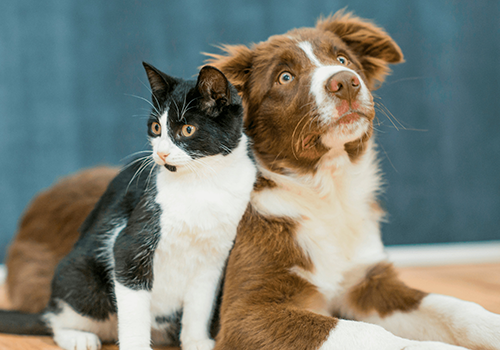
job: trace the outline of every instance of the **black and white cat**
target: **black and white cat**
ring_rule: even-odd
[[[152,90],[153,109],[148,122],[148,132],[153,154],[144,162],[137,162],[124,169],[113,181],[81,228],[81,237],[70,254],[59,264],[52,285],[52,296],[43,318],[53,333],[55,342],[66,350],[98,349],[102,341],[119,341],[120,349],[150,349],[151,344],[180,344],[186,350],[213,349],[214,343],[209,334],[210,322],[225,263],[234,242],[238,223],[247,207],[256,176],[256,168],[249,151],[249,142],[243,131],[241,99],[223,74],[215,68],[208,66],[202,68],[196,81],[187,81],[168,76],[148,64],[144,64]]]

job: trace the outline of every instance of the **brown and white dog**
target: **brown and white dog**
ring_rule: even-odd
[[[221,326],[215,349],[323,349],[375,350],[416,349],[457,349],[444,343],[460,345],[472,349],[500,349],[500,316],[487,312],[478,305],[443,296],[423,293],[407,287],[399,281],[392,266],[387,262],[380,236],[379,223],[384,214],[377,204],[377,194],[380,189],[380,176],[372,134],[372,122],[375,114],[370,90],[383,81],[388,72],[388,64],[403,62],[403,56],[398,46],[383,30],[365,20],[341,12],[333,16],[319,21],[316,27],[297,29],[252,46],[225,46],[225,55],[212,55],[210,62],[220,68],[240,91],[244,102],[248,134],[252,137],[261,175],[255,187],[251,204],[240,225],[238,236],[227,267],[221,311]],[[69,190],[53,187],[48,193]],[[413,341],[408,339],[442,341],[438,342]],[[33,215],[49,215],[42,210]],[[31,208],[25,217],[31,217]]]
[[[453,349],[453,344],[474,349],[500,349],[500,317],[475,304],[440,295],[428,294],[409,288],[399,281],[392,265],[387,262],[379,231],[379,223],[383,215],[376,198],[380,187],[380,175],[372,133],[372,125],[375,114],[371,90],[385,79],[388,64],[403,62],[401,50],[383,30],[364,20],[341,12],[331,17],[319,20],[315,28],[296,29],[252,46],[224,46],[224,55],[210,55],[209,63],[221,69],[242,94],[245,111],[245,126],[254,143],[254,150],[261,174],[252,197],[251,204],[240,225],[236,242],[228,263],[221,310],[221,327],[215,349],[350,349]]]
[[[6,264],[8,273],[6,283],[8,298],[8,304],[1,307],[31,313],[37,313],[42,311],[48,303],[51,294],[50,285],[56,268],[60,260],[69,253],[79,236],[78,229],[104,192],[111,181],[118,174],[119,168],[101,166],[81,171],[64,178],[49,188],[38,194],[31,202],[20,220],[19,228],[7,253]]]

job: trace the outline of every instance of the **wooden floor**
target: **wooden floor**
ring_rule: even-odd
[[[496,313],[500,313],[500,264],[482,264],[484,265],[447,266],[433,267],[403,268],[399,269],[400,276],[408,285],[427,292],[440,293],[475,302],[483,306],[488,310]],[[34,349],[49,350],[57,350],[61,348],[56,346],[50,337],[36,337],[22,336],[0,335],[0,349],[5,350],[30,350]],[[3,288],[0,287],[0,308],[5,308],[8,304]],[[102,350],[118,350],[117,346],[113,345],[105,345]],[[162,348],[158,347],[154,349],[176,349],[174,348]]]

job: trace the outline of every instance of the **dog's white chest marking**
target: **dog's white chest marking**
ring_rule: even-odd
[[[252,202],[259,211],[266,215],[293,217],[299,224],[296,234],[297,243],[313,263],[313,268],[310,272],[294,266],[293,272],[315,285],[329,303],[340,296],[339,293],[346,290],[346,283],[353,283],[360,279],[365,267],[385,259],[385,255],[379,232],[379,216],[374,214],[372,208],[376,193],[380,186],[380,180],[375,161],[375,153],[371,144],[364,156],[355,164],[351,164],[346,156],[336,157],[330,161],[325,159],[315,175],[293,178],[264,171],[264,174],[281,185],[277,188],[269,189],[253,195]]]

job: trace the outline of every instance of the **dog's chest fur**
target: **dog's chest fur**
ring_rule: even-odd
[[[311,260],[313,267],[307,270],[295,266],[290,270],[317,287],[326,302],[325,309],[316,311],[328,313],[335,307],[334,303],[348,287],[357,282],[364,274],[364,267],[384,259],[385,255],[379,232],[379,223],[381,216],[374,208],[376,192],[380,187],[380,180],[373,145],[369,146],[365,155],[354,164],[347,159],[347,155],[339,156],[332,159],[325,158],[315,175],[293,178],[289,176],[277,175],[270,172],[264,173],[278,184],[278,188],[272,188],[253,195],[253,203],[264,215],[287,216],[298,223],[295,235],[296,242],[305,255]]]

